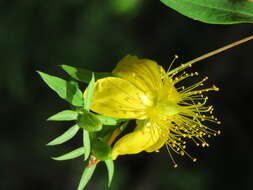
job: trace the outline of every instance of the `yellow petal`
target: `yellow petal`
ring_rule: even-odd
[[[160,138],[160,134],[157,128],[146,125],[146,126],[124,136],[116,142],[113,148],[112,153],[112,158],[115,160],[119,155],[134,154],[141,153],[139,152],[150,150],[150,147],[152,147],[157,144]]]
[[[134,56],[127,55],[119,62],[113,72],[117,74],[121,77],[129,81],[139,89],[145,93],[146,94],[151,94],[155,96],[159,90],[162,86],[162,83],[161,76],[164,72],[163,68],[153,61],[148,59],[138,59],[138,57]]]
[[[128,81],[120,78],[114,77],[107,77],[97,81],[94,88],[94,92],[91,104],[91,110],[100,114],[111,117],[120,118],[130,118],[128,119],[134,118],[143,119],[147,117],[146,112],[147,107],[151,106],[153,102],[151,100],[148,96],[138,89]]]
[[[153,145],[149,147],[146,149],[144,150],[147,152],[152,152],[157,151],[162,147],[163,147],[166,141],[166,138],[162,138],[161,135],[157,142]]]
[[[146,125],[153,129],[152,132],[153,133],[152,136],[153,138],[157,139],[155,143],[153,145],[146,148],[145,151],[148,152],[158,151],[165,143],[167,140],[168,135],[167,135],[169,131],[168,130],[166,126],[168,124],[164,124],[164,122],[158,122],[157,118],[155,121],[150,120]]]

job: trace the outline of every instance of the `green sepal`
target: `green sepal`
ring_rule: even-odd
[[[89,132],[84,129],[83,130],[83,142],[84,148],[83,146],[84,150],[84,160],[87,160],[89,158],[91,146],[90,143],[90,139]]]
[[[109,117],[101,115],[96,115],[98,119],[102,122],[103,125],[107,125],[114,126],[119,124],[120,122],[125,121],[125,119],[121,119]]]
[[[104,142],[107,142],[110,137],[111,136],[113,132],[118,126],[112,126],[104,125],[102,129],[103,130],[101,130],[97,132],[96,132],[94,136],[95,136],[94,139],[96,139],[100,140]]]
[[[117,76],[115,74],[111,73],[105,73],[107,72],[101,73],[94,72],[84,69],[67,65],[60,65],[61,68],[66,72],[73,78],[77,80],[82,82],[89,83],[91,78],[92,78],[92,73],[94,73],[96,80],[107,77]]]
[[[94,73],[92,73],[92,77],[86,90],[84,96],[85,96],[84,99],[84,109],[88,111],[89,111],[92,98],[95,84],[95,78]]]
[[[111,159],[111,153],[112,151],[110,146],[104,142],[103,142],[99,140],[94,140],[96,141],[93,141],[91,145],[91,149],[92,155],[93,155],[99,160],[103,160],[101,161]]]
[[[76,158],[84,154],[84,147],[79,147],[81,148],[78,148],[70,152],[58,157],[52,157],[52,159],[60,161],[64,160],[68,160]]]
[[[253,23],[253,3],[246,0],[159,0],[163,3],[169,7],[190,18],[211,24],[227,24],[248,23]]]
[[[96,165],[91,165],[93,166],[87,167],[85,168],[82,175],[81,179],[78,186],[78,190],[83,190],[91,178],[96,168]]]
[[[108,187],[110,187],[113,177],[114,173],[114,164],[113,160],[109,159],[111,160],[106,160],[104,161],[106,165],[107,169],[108,177]]]
[[[38,72],[41,77],[46,84],[53,90],[62,98],[67,101],[71,104],[75,106],[83,106],[83,99],[81,90],[74,84],[71,82],[61,79],[61,78],[50,75],[47,74],[42,72]]]
[[[66,110],[62,111],[52,116],[47,119],[49,121],[64,121],[77,120],[78,114],[77,112],[70,110]]]
[[[78,119],[78,121],[77,121],[80,128],[82,128],[90,132],[100,131],[101,130],[103,125],[102,124],[100,120],[96,117],[96,115],[90,112],[87,112],[85,111],[81,114],[79,114]]]
[[[129,121],[126,121],[118,125],[114,126],[104,125],[102,130],[95,133],[95,138],[104,142],[107,142],[117,127],[118,128],[119,128],[121,132],[124,131],[127,126],[128,122]]]
[[[51,141],[47,144],[49,146],[58,145],[63,143],[69,140],[74,137],[77,133],[79,129],[79,126],[77,125],[73,125],[75,126],[70,127],[68,130],[58,137]]]

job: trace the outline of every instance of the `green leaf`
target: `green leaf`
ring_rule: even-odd
[[[84,129],[90,132],[100,131],[102,128],[102,124],[100,120],[96,117],[96,115],[90,112],[84,112],[78,116],[78,123],[79,127]]]
[[[49,146],[58,145],[63,143],[69,140],[74,137],[77,133],[79,129],[79,126],[77,125],[75,125],[70,128],[64,133],[62,135],[51,141],[47,144]]]
[[[60,161],[65,160],[73,159],[78,157],[84,154],[84,147],[79,147],[81,148],[78,148],[70,152],[58,157],[53,157],[52,159]]]
[[[83,142],[84,148],[83,146],[84,150],[84,160],[87,160],[90,154],[90,141],[89,132],[84,129],[83,130]]]
[[[246,0],[159,0],[169,7],[190,18],[211,24],[226,24],[247,23],[253,23],[253,3]]]
[[[97,140],[93,142],[92,141],[91,147],[92,145],[92,155],[93,155],[97,158],[95,159],[102,160],[106,160],[111,159],[111,147],[107,144],[104,142]]]
[[[114,125],[112,126],[119,124],[119,122],[125,121],[123,119],[113,118],[101,115],[96,115],[97,118],[101,121],[103,125]]]
[[[85,92],[84,105],[84,110],[85,108],[88,112],[89,111],[90,105],[92,98],[94,89],[95,81],[94,73],[92,73],[92,76],[91,81],[90,81],[88,86]]]
[[[64,121],[77,120],[78,114],[77,112],[70,110],[65,110],[63,111],[58,113],[52,116],[47,119],[49,121]]]
[[[81,91],[76,85],[71,82],[67,81],[62,79],[42,72],[37,72],[39,73],[41,77],[48,86],[57,93],[60,97],[64,99],[70,103],[75,106],[82,106],[83,104],[82,92]]]
[[[93,72],[88,70],[76,67],[74,67],[66,65],[60,65],[61,68],[66,72],[73,78],[77,80],[82,82],[89,83],[91,78],[92,78],[92,74]],[[94,73],[96,80],[106,77],[110,77],[115,76],[114,74],[110,73],[96,73],[96,72]]]
[[[108,174],[108,187],[110,187],[111,183],[114,173],[114,165],[113,160],[105,160],[106,165]]]
[[[86,167],[83,172],[81,179],[79,183],[78,190],[83,190],[91,178],[96,168],[96,165],[94,165],[90,167]]]

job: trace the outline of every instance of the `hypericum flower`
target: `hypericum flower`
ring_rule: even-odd
[[[197,72],[189,74],[185,72],[181,73],[186,67],[179,67],[171,71],[166,73],[164,69],[155,62],[148,59],[139,59],[135,56],[128,55],[121,60],[113,71],[118,77],[108,77],[98,80],[95,85],[93,98],[91,104],[91,110],[102,115],[116,118],[137,119],[137,126],[134,131],[124,136],[115,143],[112,153],[112,158],[116,159],[119,155],[134,154],[144,151],[149,152],[157,151],[165,145],[168,151],[172,150],[181,155],[187,155],[195,161],[196,159],[191,157],[185,150],[186,146],[186,140],[191,139],[196,145],[209,146],[203,137],[220,134],[220,131],[213,130],[206,126],[203,122],[208,121],[220,123],[212,114],[213,106],[205,106],[207,99],[202,93],[209,91],[219,91],[216,86],[204,89],[196,89],[202,86],[207,77],[200,81],[188,87],[178,86],[178,83],[187,78],[198,75]],[[177,166],[172,157],[175,167]]]

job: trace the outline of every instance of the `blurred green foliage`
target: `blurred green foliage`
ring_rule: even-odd
[[[64,152],[68,152],[78,147],[82,141],[81,136],[77,136],[71,142],[55,148],[45,147],[46,143],[73,125],[59,122],[51,123],[44,121],[52,114],[68,108],[64,101],[59,99],[41,80],[35,71],[39,70],[51,74],[59,73],[59,77],[68,78],[57,66],[63,64],[81,67],[96,71],[111,71],[119,59],[128,54],[136,55],[153,59],[168,67],[171,60],[176,53],[180,57],[177,63],[186,61],[251,34],[253,30],[253,25],[245,24],[230,26],[207,25],[187,18],[169,9],[158,1],[128,1],[132,3],[117,10],[116,1],[66,0],[26,0],[20,1],[1,0],[0,5],[0,61],[1,65],[0,74],[0,92],[2,109],[0,111],[2,118],[0,138],[1,159],[0,164],[0,189],[9,190],[35,190],[75,189],[83,169],[82,160],[84,159],[62,162],[51,161],[50,156],[60,155]],[[210,80],[221,88],[221,92],[210,95],[210,104],[216,105],[216,111],[222,120],[222,136],[210,140],[211,148],[202,150],[190,146],[192,154],[199,158],[198,163],[193,163],[187,159],[177,158],[179,169],[172,169],[169,157],[165,150],[158,154],[150,154],[144,153],[137,156],[121,157],[115,162],[115,175],[110,190],[120,190],[129,189],[138,190],[161,190],[165,189],[178,190],[190,190],[236,189],[251,190],[253,185],[253,165],[251,159],[253,155],[251,148],[253,144],[252,133],[251,95],[253,91],[252,61],[252,41],[246,44],[195,65],[194,70],[209,76]],[[96,170],[87,189],[107,189],[107,178],[104,164],[100,164]]]

